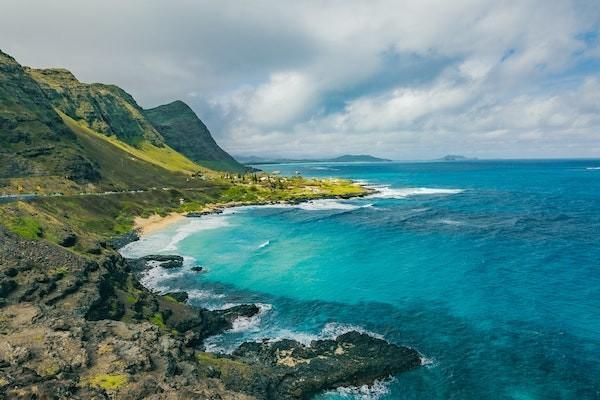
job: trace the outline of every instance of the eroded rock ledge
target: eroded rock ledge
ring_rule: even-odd
[[[309,347],[290,340],[258,343],[245,343],[230,356],[204,353],[202,343],[205,338],[231,328],[234,320],[241,316],[252,316],[260,310],[254,305],[243,305],[220,311],[211,311],[187,306],[182,294],[161,296],[147,290],[139,284],[135,273],[147,260],[127,261],[110,249],[103,249],[99,255],[85,257],[43,241],[26,241],[0,228],[0,398],[97,399],[251,399],[296,399],[309,398],[318,392],[340,386],[367,384],[381,378],[417,367],[421,361],[416,351],[351,331],[333,340],[314,341]]]

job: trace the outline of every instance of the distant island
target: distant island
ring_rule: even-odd
[[[272,164],[306,163],[311,162],[389,162],[393,160],[380,158],[369,155],[344,155],[333,158],[315,159],[293,159],[281,158],[271,159],[252,156],[245,157],[241,156],[235,157],[241,162],[247,165]]]
[[[440,161],[462,161],[477,160],[477,158],[473,157],[468,157],[460,155],[445,155],[445,156],[437,160]]]

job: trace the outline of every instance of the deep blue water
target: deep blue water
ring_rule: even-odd
[[[570,161],[489,161],[430,163],[261,165],[261,169],[308,176],[346,177],[384,186],[380,195],[347,201],[320,201],[295,207],[261,207],[237,209],[224,215],[186,221],[148,237],[124,250],[129,255],[161,252],[188,255],[188,263],[205,266],[207,273],[150,271],[146,284],[161,288],[191,290],[193,304],[214,307],[251,301],[264,304],[260,318],[239,321],[233,331],[208,342],[214,351],[230,351],[238,342],[265,337],[291,337],[308,342],[311,338],[333,336],[348,329],[359,328],[384,337],[388,341],[417,348],[430,363],[363,392],[325,394],[321,398],[374,397],[388,399],[600,399],[600,168],[600,161]]]

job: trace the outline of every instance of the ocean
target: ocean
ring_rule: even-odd
[[[314,201],[298,205],[245,207],[228,210],[222,214],[181,221],[122,249],[126,257],[155,253],[176,253],[185,256],[185,267],[179,271],[152,269],[144,276],[145,285],[160,290],[188,290],[192,304],[212,308],[251,302],[259,304],[262,312],[253,318],[237,319],[231,332],[208,339],[207,347],[214,352],[231,352],[240,342],[264,338],[291,338],[305,342],[357,329],[418,350],[424,356],[425,366],[367,387],[342,389],[318,396],[324,399],[600,399],[600,160],[535,161],[493,161],[261,165],[262,169],[292,175],[351,178],[377,188],[380,193],[360,199]],[[199,274],[188,270],[193,265],[200,265],[207,271]]]

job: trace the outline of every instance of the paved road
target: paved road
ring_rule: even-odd
[[[36,199],[42,197],[59,197],[66,196],[62,193],[48,194],[40,194],[30,193],[28,194],[22,194],[0,195],[0,204],[12,202],[17,201],[28,201]],[[132,190],[130,191],[111,191],[96,193],[82,193],[70,195],[66,195],[68,197],[73,196],[102,196],[122,194],[132,194],[145,193],[151,190]],[[163,188],[163,190],[169,190],[169,188]]]
[[[18,201],[28,201],[43,197],[60,197],[64,196],[68,197],[75,196],[104,196],[126,194],[137,194],[163,190],[164,191],[170,190],[193,191],[202,191],[209,188],[169,188],[165,187],[163,188],[153,188],[141,190],[117,191],[110,191],[95,193],[84,193],[65,195],[61,193],[47,194],[37,194],[33,193],[23,194],[0,195],[0,204]]]

